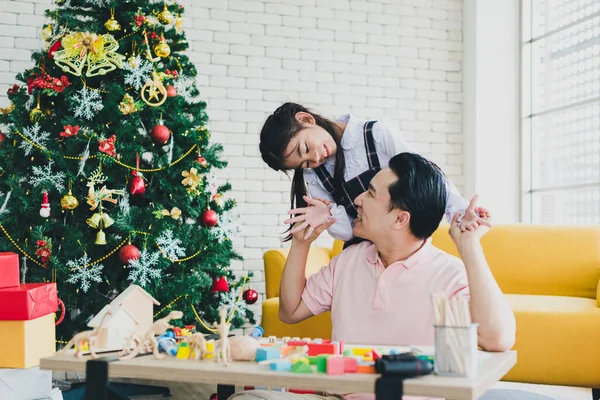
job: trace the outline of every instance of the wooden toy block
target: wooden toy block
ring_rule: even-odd
[[[343,357],[344,361],[344,372],[348,372],[350,373],[357,372],[358,370],[358,362],[356,358],[357,357]]]
[[[327,358],[331,357],[329,355],[318,355],[320,356],[316,356],[316,363],[317,371],[322,373],[326,373],[327,371]]]
[[[308,355],[310,356],[314,356],[322,354],[332,354],[332,355],[336,354],[335,347],[335,345],[331,344],[325,344],[309,343],[308,346]]]
[[[344,357],[338,356],[332,356],[327,358],[327,374],[330,375],[337,375],[344,374],[345,368],[345,361]]]
[[[358,365],[357,372],[360,373],[366,373],[373,374],[375,373],[375,369],[374,365]]]
[[[354,355],[357,355],[362,356],[368,353],[370,353],[372,352],[372,348],[352,348],[352,351]]]
[[[264,347],[266,348],[258,348],[256,354],[256,361],[259,362],[269,360],[277,359],[281,358],[280,348],[268,347]]]
[[[289,341],[288,340],[287,346],[291,346],[294,347],[299,346],[303,346],[309,344],[305,341],[297,340],[293,340],[293,339]]]
[[[280,348],[281,355],[282,357],[286,356],[289,352],[295,348],[296,347],[289,346],[285,346]]]
[[[291,372],[298,373],[313,373],[314,371],[312,367],[308,364],[304,362],[300,361],[296,361],[292,366],[291,368]]]
[[[291,362],[285,359],[274,360],[270,365],[270,369],[276,371],[290,371],[292,366]]]
[[[286,336],[282,338],[282,343],[285,345],[289,344],[288,343],[291,339],[292,338]]]
[[[269,343],[275,343],[277,338],[276,336],[269,336],[268,339]]]

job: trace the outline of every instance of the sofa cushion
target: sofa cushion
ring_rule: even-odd
[[[548,384],[593,387],[600,387],[600,369],[597,364],[600,359],[600,309],[596,305],[596,301],[591,299],[572,297],[528,295],[506,295],[515,315],[517,323],[516,343],[513,349],[517,351],[518,359],[516,366],[502,380]]]
[[[283,322],[278,318],[279,301],[279,297],[274,297],[265,300],[262,305],[262,320],[261,325],[264,330],[264,336],[290,337],[330,339],[332,330],[330,311],[323,313],[296,324],[290,325]]]

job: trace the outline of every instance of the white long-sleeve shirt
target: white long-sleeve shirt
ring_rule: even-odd
[[[344,180],[349,181],[369,169],[363,137],[365,120],[358,119],[348,114],[341,117],[338,121],[347,123],[341,142],[341,148],[337,149],[344,152],[345,162],[345,169]],[[390,159],[397,154],[405,152],[416,153],[402,137],[399,132],[391,129],[383,122],[377,121],[372,128],[372,132],[381,168],[387,167]],[[332,215],[337,220],[327,231],[334,238],[347,241],[353,238],[352,230],[354,218],[348,215],[343,205],[337,205],[331,208]],[[445,213],[446,217],[450,223],[457,212],[465,212],[469,202],[461,196],[453,183],[446,179],[446,188],[448,194]],[[331,195],[325,188],[313,169],[304,169],[304,177],[310,196],[334,201]],[[334,174],[335,156],[331,156],[325,162],[325,167],[332,177]]]

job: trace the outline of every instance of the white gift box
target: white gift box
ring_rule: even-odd
[[[56,393],[52,388],[52,372],[48,370],[40,370],[39,366],[27,369],[0,369],[0,399],[5,400],[37,400],[44,399],[61,400],[62,396],[61,392]]]

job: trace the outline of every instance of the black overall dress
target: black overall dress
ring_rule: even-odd
[[[357,207],[353,202],[359,195],[368,190],[369,183],[373,178],[381,169],[378,157],[376,151],[372,132],[372,128],[376,121],[367,121],[364,126],[364,137],[366,153],[369,169],[348,181],[344,181],[339,187],[334,187],[334,180],[326,169],[323,164],[314,170],[316,174],[337,205],[343,205],[349,217],[357,219]],[[354,237],[345,243],[344,248],[362,241],[363,239]]]

